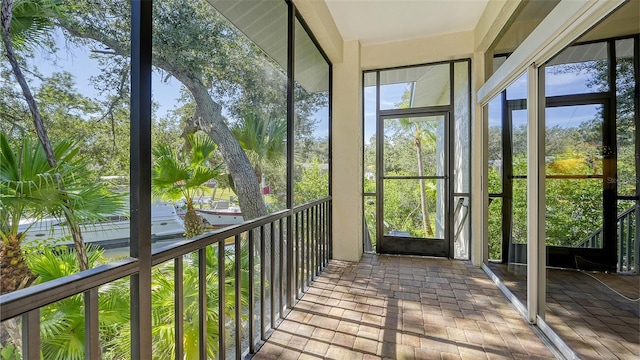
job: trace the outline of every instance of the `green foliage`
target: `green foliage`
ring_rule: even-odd
[[[17,49],[22,50],[30,50],[35,45],[44,43],[50,40],[49,35],[54,26],[52,19],[55,16],[60,14],[61,10],[60,1],[56,0],[14,0],[12,11],[12,15],[11,30],[13,46]]]
[[[396,230],[409,232],[412,237],[433,237],[433,235],[427,235],[423,227],[423,215],[421,211],[420,181],[416,180],[399,180],[392,179],[384,181],[384,205],[383,216],[385,233]],[[437,190],[436,180],[424,180],[424,188],[428,205],[432,207],[435,199]],[[429,218],[432,228],[435,228],[435,217]],[[391,172],[390,176],[396,175]]]
[[[546,179],[546,243],[550,246],[576,246],[595,231],[602,227],[602,179]],[[587,175],[602,174],[602,127],[603,109],[599,108],[593,119],[582,123],[578,128],[552,127],[546,129],[547,175]],[[633,90],[635,84],[631,58],[618,59],[616,92],[618,113],[616,118],[618,194],[636,195],[637,177],[635,170],[635,130]],[[596,92],[608,91],[608,65],[606,61],[588,62],[553,66],[550,70],[552,74],[577,73],[586,74],[586,86]],[[527,200],[526,195],[526,179],[513,179],[513,205],[511,230],[512,242],[526,243]],[[500,259],[502,235],[501,199],[494,199],[489,208],[489,237],[490,259]],[[526,176],[526,128],[522,126],[513,129],[513,174]],[[491,127],[489,131],[489,159],[501,160],[501,132],[499,127]],[[500,193],[502,181],[496,167],[489,167],[489,193]],[[627,209],[630,205],[618,201],[618,214]]]
[[[43,357],[47,359],[84,359],[84,303],[82,295],[77,295],[56,302],[41,309],[41,349]],[[64,247],[53,248],[48,246],[36,251],[32,251],[27,254],[26,260],[33,272],[38,275],[37,283],[42,283],[78,273],[80,269],[77,263],[75,251]],[[121,307],[129,305],[118,301],[113,297],[117,294],[108,293],[108,298],[99,297],[100,308],[105,310],[105,304],[116,304],[117,308],[107,308],[112,313],[120,314],[116,317],[102,316],[102,311],[99,317],[99,328],[116,326],[124,321],[128,321],[128,314],[127,307]],[[89,265],[91,269],[102,261],[102,251],[89,246],[87,250]]]
[[[11,344],[4,345],[0,344],[0,358],[3,360],[21,360],[22,358],[20,351],[17,349],[15,345]]]
[[[92,180],[87,159],[80,155],[80,148],[71,140],[66,140],[53,145],[53,151],[59,165],[53,169],[49,166],[42,145],[25,136],[17,146],[13,146],[3,132],[0,138],[0,206],[0,233],[3,239],[10,234],[17,234],[20,220],[27,218],[39,219],[47,216],[62,218],[65,213],[80,222],[104,220],[103,214],[113,213],[122,208],[123,202],[119,195],[109,193],[103,183]]]
[[[328,194],[328,171],[323,169],[317,159],[314,160],[309,166],[302,169],[300,180],[296,181],[294,185],[294,197],[296,205],[302,204],[326,197]]]
[[[287,127],[286,118],[269,118],[259,115],[255,111],[245,110],[241,120],[231,129],[232,133],[239,143],[249,158],[254,167],[259,180],[261,182],[265,166],[277,166],[285,161]]]
[[[41,336],[43,357],[47,359],[84,359],[84,302],[81,294],[51,304],[41,309]],[[99,324],[103,359],[119,359],[128,358],[130,354],[129,280],[124,278],[99,287]],[[175,315],[174,311],[175,273],[174,262],[169,262],[152,268],[152,338],[154,359],[175,358],[174,333]],[[198,321],[199,282],[198,277],[199,265],[197,256],[185,256],[184,261],[183,277],[184,301],[184,333],[185,359],[198,359],[199,353],[198,343],[199,325]],[[74,250],[65,248],[43,248],[38,251],[28,252],[27,263],[38,276],[40,283],[74,274],[79,271]],[[218,248],[210,245],[206,250],[207,286],[207,316],[208,352],[213,359],[218,351],[218,306],[220,298],[218,292]],[[240,253],[237,258],[233,248],[225,248],[225,280],[226,294],[224,306],[228,320],[235,317],[235,262],[241,261],[241,306],[247,310],[249,281],[248,266],[248,243],[243,240]],[[90,268],[105,261],[102,251],[88,247]],[[13,354],[11,344],[0,350],[0,355]],[[247,317],[244,313],[242,321],[246,328]]]
[[[187,136],[188,150],[181,154],[171,147],[164,144],[159,144],[153,148],[152,152],[154,159],[152,170],[152,189],[155,196],[162,199],[171,200],[176,200],[183,196],[188,200],[193,198],[204,183],[219,176],[218,165],[211,169],[209,162],[218,146],[204,133],[195,133]]]
[[[211,169],[210,162],[217,147],[208,135],[199,132],[187,135],[186,140],[187,149],[181,154],[166,144],[160,144],[153,148],[152,153],[154,157],[152,168],[152,192],[155,197],[166,200],[178,200],[182,196],[186,200],[187,212],[185,216],[185,236],[189,238],[194,237],[203,233],[203,225],[200,216],[196,214],[193,205],[193,199],[197,192],[201,190],[206,182],[220,176],[217,166]]]

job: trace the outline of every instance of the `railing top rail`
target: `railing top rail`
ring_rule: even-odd
[[[138,269],[138,260],[134,258],[128,258],[109,263],[98,267],[29,287],[21,290],[6,294],[0,296],[0,321],[4,321],[74,295],[80,294],[88,290],[136,273]]]
[[[324,198],[323,198],[313,201],[294,207],[293,211],[292,211],[294,214],[315,206],[329,201],[332,200],[332,196],[328,196]]]
[[[228,227],[191,239],[189,239],[174,243],[160,249],[152,251],[152,264],[154,266],[201,249],[207,246],[226,240],[226,239],[254,229],[285,217],[290,213],[290,210],[283,210],[278,212],[254,219],[245,221],[243,223]]]
[[[111,282],[138,272],[138,260],[134,258],[127,258],[74,274],[0,296],[0,321],[4,321],[66,298],[79,294],[91,289]],[[178,242],[152,252],[152,265],[157,265],[190,253],[207,246],[278,220],[331,200],[330,196],[295,207],[294,209],[287,209],[255,219],[249,220],[241,224],[230,226],[199,237]]]

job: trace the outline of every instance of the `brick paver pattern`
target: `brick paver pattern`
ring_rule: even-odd
[[[480,268],[475,267],[468,262],[445,259],[365,254],[360,262],[333,261],[316,280],[255,356],[254,359],[490,359],[555,359],[553,354]]]

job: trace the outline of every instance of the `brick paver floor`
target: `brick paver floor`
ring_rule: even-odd
[[[574,351],[581,359],[588,360],[616,359],[633,360],[640,359],[640,305],[634,299],[640,298],[640,277],[636,275],[627,275],[583,272],[569,269],[547,269],[547,304],[546,321],[550,326]],[[488,266],[506,285],[522,303],[526,303],[526,266],[519,265],[511,266],[493,263]],[[591,276],[599,276],[600,282]],[[608,284],[610,288],[603,284]]]
[[[316,280],[253,359],[485,359],[555,359],[553,354],[483,272],[468,262],[434,258],[405,257],[365,254],[360,262],[333,261]]]

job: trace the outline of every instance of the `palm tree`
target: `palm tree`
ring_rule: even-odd
[[[168,145],[162,144],[155,147],[152,151],[154,158],[152,170],[152,188],[154,196],[167,200],[177,200],[184,196],[186,201],[187,211],[185,215],[185,236],[189,238],[202,234],[204,230],[201,217],[194,211],[193,198],[206,182],[219,176],[218,166],[212,169],[209,164],[217,147],[210,137],[200,132],[187,135],[186,140],[188,145],[183,157]]]
[[[29,218],[35,220],[48,216],[69,218],[73,216],[76,222],[102,220],[101,212],[113,212],[122,207],[122,198],[108,194],[100,183],[91,183],[86,161],[78,157],[79,149],[73,146],[73,141],[65,141],[53,146],[54,155],[59,159],[59,166],[53,169],[49,166],[42,146],[25,136],[16,150],[12,149],[6,134],[0,134],[0,295],[27,287],[36,279],[37,273],[32,272],[24,258],[22,245],[25,230],[19,227],[20,221]],[[17,322],[9,319],[4,325],[16,349],[21,349],[21,338]],[[67,186],[65,191],[60,190],[59,183],[63,183]],[[73,206],[75,210],[71,212],[68,205]]]
[[[419,181],[420,189],[423,230],[427,236],[433,236],[434,232],[431,223],[428,207],[424,176],[423,149],[423,144],[429,140],[432,145],[435,141],[435,133],[430,129],[424,128],[420,126],[420,122],[412,120],[408,118],[402,118],[399,122],[399,126],[401,130],[413,133],[413,143],[416,150]],[[401,101],[395,105],[401,108],[409,108],[413,89],[413,86],[412,86],[403,93]]]
[[[82,295],[76,295],[62,300],[42,308],[40,312],[41,318],[41,349],[43,358],[55,360],[60,359],[84,359],[85,324],[84,319],[84,303]],[[41,283],[77,273],[80,269],[76,261],[74,251],[63,247],[58,249],[45,248],[40,251],[30,253],[25,257],[30,267],[38,277],[37,282]],[[108,333],[110,329],[129,322],[129,308],[127,282],[121,279],[116,286],[107,285],[100,288],[99,305],[100,316],[98,316],[101,333]],[[87,250],[89,265],[92,267],[103,260],[103,252],[88,245]]]
[[[174,299],[175,290],[174,263],[172,262],[155,267],[152,272],[152,321],[153,353],[155,359],[175,359],[175,320],[183,320],[183,331],[184,359],[199,359],[199,268],[197,255],[194,257],[185,257],[183,272],[183,297],[184,303],[183,313],[176,318]],[[206,288],[207,298],[207,349],[208,357],[215,358],[218,351],[219,327],[219,307],[220,297],[218,291],[219,284],[218,269],[218,262],[219,258],[217,246],[208,246],[206,252],[207,284]],[[248,249],[244,241],[239,259],[236,257],[232,248],[225,249],[225,292],[224,307],[227,319],[234,319],[235,313],[235,285],[234,270],[236,261],[240,261],[242,270],[241,285],[241,306],[246,310],[248,306]],[[117,333],[105,344],[110,351],[113,358],[127,358],[130,353],[130,324],[128,321],[119,326]],[[246,314],[242,314],[244,324],[248,320]],[[234,344],[231,340],[227,344]],[[233,335],[228,332],[227,336]]]
[[[284,155],[286,148],[287,125],[285,119],[262,117],[252,111],[248,110],[243,112],[242,120],[235,125],[231,130],[233,134],[247,155],[255,170],[259,183],[262,183],[265,166],[269,164],[276,165],[280,164],[284,159]]]
[[[430,220],[430,216],[428,208],[425,184],[425,180],[422,178],[424,175],[423,150],[423,144],[425,140],[430,139],[432,144],[435,136],[434,133],[425,129],[421,129],[418,122],[413,122],[414,146],[416,148],[418,167],[418,175],[420,178],[419,182],[420,186],[421,206],[423,225],[423,229],[427,236],[433,236],[434,232]],[[408,119],[402,119],[400,123],[406,123]],[[402,124],[406,126],[408,124]]]
[[[33,281],[34,277],[22,258],[22,242],[25,230],[19,227],[20,221],[29,218],[37,221],[45,217],[73,219],[75,223],[104,220],[103,214],[113,213],[122,208],[123,200],[120,196],[108,193],[103,184],[91,181],[88,162],[79,156],[80,149],[70,140],[63,141],[53,146],[53,154],[59,161],[57,167],[51,168],[48,163],[42,146],[27,137],[23,138],[18,148],[14,150],[5,134],[0,134],[0,260],[1,282],[0,293],[6,293],[26,287]],[[65,191],[59,188],[60,183],[65,184]]]
[[[48,39],[48,35],[54,27],[53,18],[60,15],[60,0],[14,0],[12,6],[12,17],[10,26],[11,34],[11,41],[14,47],[19,50],[28,49],[32,48],[33,46],[46,43]]]

